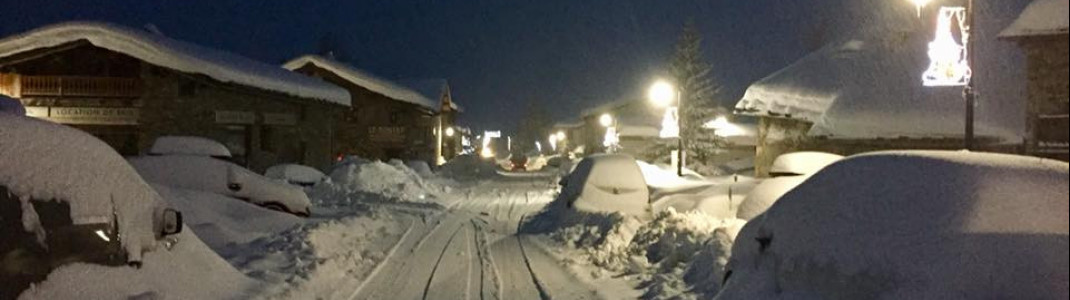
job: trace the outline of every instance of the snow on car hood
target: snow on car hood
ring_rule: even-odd
[[[743,230],[734,249],[729,269],[734,274],[718,299],[955,299],[1007,298],[1026,299],[1066,299],[1068,295],[1067,252],[1068,230],[1068,167],[1066,163],[1028,157],[958,152],[897,152],[856,156],[827,168],[782,198],[762,216],[750,222]]]
[[[62,201],[70,204],[72,221],[76,224],[106,223],[110,221],[113,215],[118,215],[118,224],[123,237],[122,242],[132,260],[139,260],[142,251],[155,245],[155,214],[164,207],[161,197],[139,177],[137,173],[107,144],[83,132],[69,127],[29,118],[0,113],[0,185],[6,186],[10,192],[24,199],[49,200]]]

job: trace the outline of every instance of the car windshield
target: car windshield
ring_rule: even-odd
[[[1069,159],[1068,0],[590,0],[502,1],[338,0],[293,1],[188,0],[180,1],[4,1],[0,11],[0,183],[7,186],[0,271],[33,274],[0,293],[0,299],[746,299],[812,298],[817,299],[1068,299],[1068,163]],[[75,200],[67,208],[52,198]]]

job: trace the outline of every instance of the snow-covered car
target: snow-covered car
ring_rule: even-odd
[[[305,217],[311,216],[311,203],[305,192],[300,188],[265,177],[228,161],[207,156],[182,154],[176,155],[145,156],[130,158],[129,162],[146,181],[157,184],[179,188],[210,192],[246,201],[268,209]]]
[[[164,155],[181,155],[204,156],[223,159],[231,158],[232,154],[225,146],[213,140],[201,137],[181,136],[164,136],[156,139],[153,145],[148,152],[149,155],[159,156]]]
[[[764,212],[783,196],[807,180],[822,169],[843,159],[845,157],[833,154],[814,152],[799,152],[782,155],[775,160],[770,170],[770,178],[763,181],[755,187],[750,192],[740,205],[737,211],[737,218],[745,220],[750,220]]]
[[[1068,299],[1070,282],[1068,271],[1068,189],[1070,169],[1066,163],[1030,157],[960,152],[887,152],[852,157],[826,168],[786,195],[763,215],[749,222],[739,235],[725,272],[726,283],[717,299],[725,300],[742,299]]]
[[[308,166],[293,164],[284,164],[271,167],[266,170],[264,176],[268,178],[283,181],[293,185],[305,188],[310,188],[327,179],[327,176],[322,172],[314,168]]]
[[[631,216],[650,216],[649,191],[642,172],[635,159],[626,155],[597,155],[586,158],[579,163],[571,174],[562,180],[563,187],[560,197],[566,201],[568,207],[582,212],[603,213],[620,213]]]
[[[107,144],[81,131],[69,127],[6,113],[0,113],[0,242],[0,299],[13,298],[30,283],[41,280],[57,267],[74,263],[90,263],[108,265],[141,265],[143,252],[155,250],[165,237],[180,233],[183,227],[181,213],[167,207],[162,198]]]

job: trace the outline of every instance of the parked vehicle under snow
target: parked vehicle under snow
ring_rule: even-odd
[[[302,189],[267,178],[228,161],[201,155],[161,155],[130,158],[129,162],[147,181],[157,184],[180,188],[210,192],[246,201],[265,208],[305,217],[310,216],[311,201]]]
[[[55,268],[74,263],[91,263],[109,265],[141,265],[143,253],[157,248],[160,240],[167,236],[178,234],[183,228],[181,214],[168,208],[160,196],[107,144],[81,131],[69,127],[6,113],[0,113],[0,219],[0,257],[0,298],[15,297],[30,283],[41,280]]]

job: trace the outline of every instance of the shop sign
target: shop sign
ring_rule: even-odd
[[[83,125],[137,125],[140,111],[136,108],[112,108],[90,107],[27,107],[27,116],[39,118],[62,124]]]
[[[277,113],[263,113],[263,123],[266,125],[294,126],[298,124],[297,116],[293,114]]]
[[[369,138],[372,142],[383,143],[404,143],[405,139],[405,127],[369,127]]]
[[[218,124],[239,124],[250,125],[255,124],[256,119],[256,115],[251,112],[239,111],[215,111],[215,122]]]

